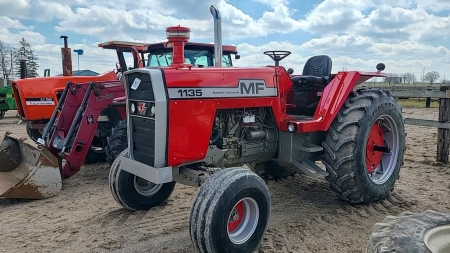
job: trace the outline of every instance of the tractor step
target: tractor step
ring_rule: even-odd
[[[319,152],[323,151],[323,147],[316,145],[312,143],[306,142],[305,142],[301,144],[303,145],[298,145],[294,144],[292,148],[297,150],[306,152],[310,153]]]
[[[308,121],[312,121],[313,119],[313,117],[312,116],[302,115],[289,115],[291,116],[295,118],[296,118],[297,121],[303,122]]]
[[[308,159],[305,158],[300,162],[294,159],[293,158],[292,163],[294,166],[296,168],[307,175],[316,178],[323,178],[327,176],[328,176],[328,172],[325,171],[317,165],[312,161]]]

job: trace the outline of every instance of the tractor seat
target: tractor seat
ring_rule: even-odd
[[[308,59],[308,60],[305,64],[302,75],[300,76],[295,76],[291,78],[293,85],[295,89],[301,89],[316,88],[323,89],[328,83],[331,76],[332,62],[331,58],[326,55],[317,55],[319,56],[314,56]]]

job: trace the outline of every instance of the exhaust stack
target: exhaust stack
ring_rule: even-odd
[[[68,44],[67,40],[68,36],[62,36],[59,38],[63,38],[64,40],[64,47],[62,48],[61,49],[62,60],[63,76],[72,76],[72,67],[71,50],[68,46]]]
[[[210,10],[214,20],[214,48],[215,54],[214,52],[215,58],[215,66],[217,67],[221,67],[222,59],[222,33],[221,20],[221,16],[219,10],[217,9],[212,5],[211,4]]]
[[[23,79],[27,78],[27,57],[24,55],[20,55],[19,54],[18,59],[20,63],[20,79]]]

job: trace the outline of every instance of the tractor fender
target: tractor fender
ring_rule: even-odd
[[[342,107],[352,91],[354,91],[355,87],[360,84],[373,77],[380,76],[384,76],[376,73],[368,72],[350,71],[348,72],[339,72],[333,79],[325,88],[323,92],[313,119],[317,122],[320,122],[320,130],[324,131],[328,130],[331,124],[338,114],[340,109]]]

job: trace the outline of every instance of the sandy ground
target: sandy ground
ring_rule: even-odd
[[[125,210],[116,203],[110,193],[108,186],[108,164],[96,164],[83,167],[79,173],[64,182],[63,189],[59,195],[49,199],[37,201],[15,200],[0,200],[0,252],[195,252],[188,234],[188,219],[190,207],[196,192],[195,188],[178,185],[166,204],[148,211],[133,212]],[[303,175],[297,175],[281,181],[268,181],[272,197],[272,214],[268,230],[258,252],[363,252],[372,226],[376,222],[381,220],[387,215],[396,215],[405,210],[422,211],[429,209],[450,212],[450,166],[435,164],[437,129],[417,126],[407,126],[407,148],[404,165],[394,191],[383,201],[367,206],[352,206],[337,199],[324,179],[312,179]],[[18,119],[13,111],[9,111],[4,119],[0,120],[0,131],[12,131],[26,135],[24,124],[17,125]],[[437,119],[438,109],[418,109],[404,108],[405,117],[429,119]]]

